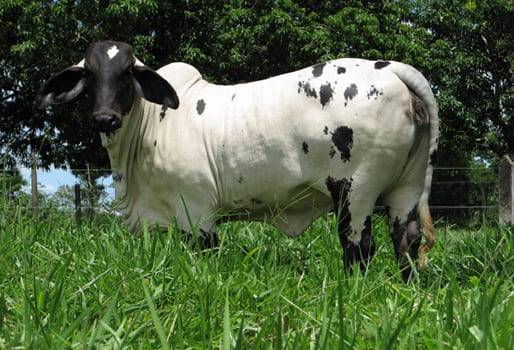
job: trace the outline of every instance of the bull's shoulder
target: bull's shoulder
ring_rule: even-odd
[[[176,91],[181,90],[189,88],[190,86],[203,79],[201,73],[194,67],[186,63],[180,62],[175,62],[164,66],[160,68],[157,72],[162,76],[173,86]]]

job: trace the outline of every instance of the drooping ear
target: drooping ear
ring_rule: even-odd
[[[135,79],[135,86],[137,93],[147,100],[154,103],[164,105],[173,109],[177,109],[179,105],[179,100],[175,91],[168,81],[161,76],[156,72],[148,67],[143,65],[136,64],[133,68],[133,75]]]
[[[44,108],[50,105],[55,105],[65,103],[75,98],[84,90],[85,83],[83,63],[82,62],[77,65],[68,68],[58,73],[49,79],[41,88],[37,95],[36,100],[38,108]]]

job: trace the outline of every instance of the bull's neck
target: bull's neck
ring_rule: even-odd
[[[102,144],[108,152],[115,186],[116,198],[123,200],[127,195],[128,184],[135,175],[136,167],[136,163],[141,153],[141,148],[143,143],[143,139],[148,128],[149,118],[148,119],[149,108],[156,108],[151,104],[139,98],[135,100],[129,113],[123,117],[122,127],[114,133],[110,135],[102,133],[101,136]]]

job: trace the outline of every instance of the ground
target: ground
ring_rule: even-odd
[[[200,253],[183,243],[175,230],[153,234],[147,231],[139,237],[132,237],[115,218],[99,217],[90,222],[84,219],[81,228],[76,226],[73,215],[46,210],[36,222],[4,201],[0,203],[0,348],[58,349],[63,348],[158,348],[325,349],[346,348],[369,349],[445,349],[514,349],[514,238],[510,228],[498,227],[462,230],[439,225],[437,245],[432,252],[430,265],[409,284],[403,283],[397,267],[384,219],[376,215],[373,220],[377,244],[377,254],[366,274],[362,275],[358,268],[348,275],[343,273],[340,249],[333,217],[319,219],[301,238],[290,239],[264,224],[232,223],[223,225],[220,231],[221,245],[220,250]]]

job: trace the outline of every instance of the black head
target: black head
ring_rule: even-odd
[[[156,72],[138,61],[134,56],[131,47],[124,42],[105,41],[92,44],[87,50],[83,61],[58,73],[49,79],[40,90],[37,97],[37,101],[40,108],[65,103],[80,95],[83,91],[87,90],[94,100],[92,115],[94,121],[99,131],[104,132],[111,132],[121,127],[122,116],[129,112],[137,96],[142,97],[149,101],[175,109],[178,108],[179,101],[176,92],[168,82]]]

